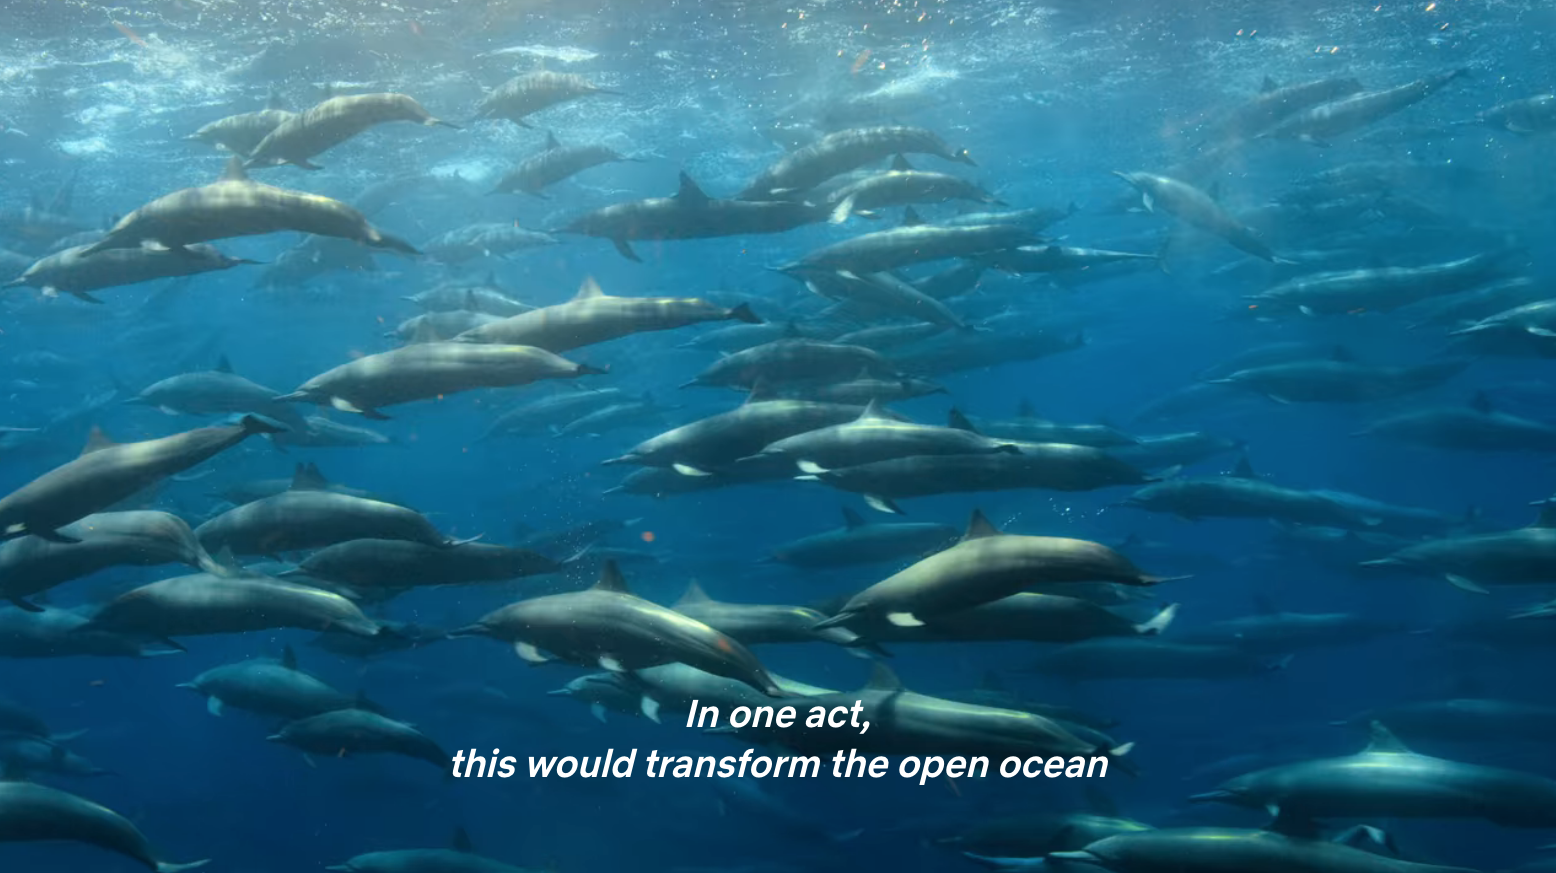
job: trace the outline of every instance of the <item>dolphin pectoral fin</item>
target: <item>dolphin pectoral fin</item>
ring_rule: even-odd
[[[836,205],[829,218],[829,223],[833,225],[845,223],[853,211],[856,200],[852,197],[846,197]]]
[[[1272,816],[1272,820],[1264,829],[1284,836],[1302,839],[1317,839],[1320,835],[1317,823],[1309,817],[1304,817],[1283,811],[1277,803],[1266,804],[1266,809]]]
[[[618,238],[611,240],[618,252],[624,257],[635,262],[641,263],[643,261],[633,250],[627,240]]]
[[[1333,837],[1330,841],[1370,851],[1372,847],[1380,847],[1396,857],[1400,856],[1397,845],[1390,834],[1375,826],[1358,825],[1347,829]]]
[[[888,498],[870,494],[865,494],[863,497],[866,503],[872,508],[885,513],[902,515],[900,514],[906,514],[892,501]]]
[[[812,461],[802,459],[796,461],[796,465],[799,470],[807,475],[816,476],[828,472],[828,470],[820,465]]]
[[[1276,403],[1284,405],[1289,405],[1293,402],[1289,399],[1279,395],[1271,393],[1266,393],[1265,397],[1269,400]]]
[[[542,664],[546,663],[550,660],[538,650],[534,645],[523,642],[515,642],[514,649],[517,656],[526,662],[532,664]]]
[[[916,617],[910,612],[894,612],[886,614],[886,617],[889,623],[897,627],[922,627],[925,623]]]
[[[602,724],[607,723],[607,711],[603,705],[597,702],[590,704],[590,711],[594,718]]]
[[[299,158],[290,162],[298,167],[306,170],[315,171],[325,169],[321,166],[313,163],[309,160],[305,158]]]
[[[1135,626],[1136,632],[1143,636],[1153,636],[1158,635],[1165,631],[1175,618],[1179,608],[1179,604],[1173,603],[1160,611],[1156,616],[1144,623]]]
[[[37,605],[21,597],[12,597],[7,600],[18,608],[31,613],[41,613],[45,611],[43,607]]]
[[[43,530],[27,527],[26,533],[49,542],[64,544],[76,544],[82,541],[78,538],[61,533],[57,530],[51,529]]]
[[[218,697],[213,695],[207,698],[207,710],[210,715],[217,717],[221,717],[224,713],[224,702]]]
[[[672,465],[672,469],[680,475],[691,477],[706,477],[714,474],[689,465],[677,463]]]
[[[1486,588],[1471,580],[1461,575],[1450,573],[1445,575],[1446,580],[1455,587],[1468,592],[1485,595],[1490,593]]]
[[[1148,193],[1142,193],[1142,206],[1146,212],[1154,214],[1154,198]]]
[[[301,755],[304,761],[311,769],[318,769],[317,764],[311,754],[305,752]]]
[[[659,714],[661,706],[659,702],[645,695],[640,699],[640,710],[645,717],[657,724],[661,723]]]
[[[342,397],[332,396],[329,400],[329,405],[333,408],[341,411],[360,415],[371,420],[390,420],[390,418],[377,410],[372,408],[361,408]]]
[[[156,862],[156,873],[179,873],[200,868],[210,863],[210,859],[204,859],[196,861],[184,863]]]
[[[1188,802],[1193,803],[1228,802],[1232,800],[1234,796],[1231,792],[1218,789],[1211,791],[1192,795],[1187,798]]]
[[[91,294],[83,290],[76,290],[68,292],[73,296],[85,302],[94,304],[103,305],[104,301],[91,295]]]
[[[598,665],[602,669],[612,673],[621,673],[626,672],[622,664],[614,657],[607,655],[601,655],[598,659]]]

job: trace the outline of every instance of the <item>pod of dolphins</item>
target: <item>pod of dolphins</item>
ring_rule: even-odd
[[[1233,162],[1281,147],[1335,151],[1482,70],[1454,69],[1391,86],[1336,76],[1264,89],[1200,125],[1193,156],[1099,177],[1131,195],[1115,211],[1146,216],[1165,234],[1083,248],[1050,228],[1088,210],[1027,204],[929,162],[985,169],[934,129],[899,122],[893,92],[863,92],[819,111],[816,128],[727,197],[651,154],[557,137],[485,181],[476,198],[576,202],[584,174],[652,170],[667,187],[532,226],[484,220],[436,231],[420,245],[377,225],[388,206],[450,181],[387,178],[351,202],[257,180],[283,166],[319,172],[321,155],[368,161],[410,121],[430,138],[531,130],[558,111],[608,114],[639,97],[570,72],[528,71],[490,89],[454,124],[399,92],[335,93],[295,113],[276,95],[264,109],[211,120],[186,139],[231,154],[221,175],[179,167],[185,183],[93,231],[75,233],[65,196],[0,219],[0,236],[27,251],[3,262],[7,288],[34,288],[40,307],[125,310],[117,289],[160,280],[198,285],[256,265],[213,244],[289,232],[305,236],[255,283],[278,294],[332,271],[377,271],[374,253],[400,256],[410,273],[450,278],[398,295],[421,311],[377,331],[395,347],[364,353],[279,391],[237,374],[224,355],[212,369],[181,368],[30,426],[0,430],[0,456],[17,481],[0,506],[0,658],[188,656],[192,637],[307,632],[314,647],[340,659],[416,658],[425,646],[505,644],[522,664],[583,668],[550,692],[590,709],[668,723],[700,706],[857,707],[870,731],[750,723],[705,732],[797,754],[1098,758],[1132,782],[1151,782],[1149,724],[1117,740],[1111,718],[1010,692],[997,673],[964,693],[915,692],[886,663],[897,646],[1041,645],[1017,670],[1067,684],[1124,680],[1264,681],[1301,668],[1300,652],[1427,631],[1346,612],[1286,613],[1260,595],[1258,612],[1182,630],[1175,623],[1207,601],[1193,577],[1225,570],[1221,559],[1142,540],[1031,533],[1032,522],[994,523],[982,509],[1012,491],[1107,499],[1120,518],[1264,520],[1281,558],[1321,561],[1334,575],[1427,577],[1458,598],[1556,584],[1556,500],[1535,500],[1539,516],[1525,528],[1261,476],[1244,441],[1210,432],[1134,433],[1131,429],[1268,400],[1266,409],[1361,408],[1368,419],[1351,436],[1441,453],[1556,453],[1556,422],[1521,415],[1489,388],[1465,403],[1429,407],[1420,401],[1496,357],[1530,365],[1556,356],[1556,295],[1512,232],[1457,255],[1388,264],[1378,218],[1424,224],[1440,216],[1396,191],[1412,163],[1332,164],[1249,210],[1219,191]],[[1473,873],[1417,858],[1377,825],[1407,819],[1480,820],[1502,828],[1556,829],[1556,781],[1531,771],[1419,754],[1399,738],[1556,738],[1556,708],[1484,696],[1385,705],[1339,723],[1368,729],[1371,742],[1357,754],[1278,761],[1245,755],[1216,787],[1185,800],[1263,813],[1265,827],[1154,826],[1127,817],[1097,791],[1091,808],[967,822],[933,841],[947,863],[1065,873]],[[755,486],[837,494],[843,523],[771,547],[758,568],[857,583],[843,595],[799,605],[737,594],[750,565],[708,560],[668,606],[640,593],[665,556],[621,543],[630,523],[607,520],[490,543],[397,499],[328,480],[313,461],[297,462],[292,476],[218,486],[219,509],[197,518],[166,494],[232,465],[251,436],[281,452],[416,443],[393,418],[426,415],[466,393],[513,398],[469,438],[496,451],[517,439],[566,440],[628,474],[588,492],[660,499]],[[1092,349],[1090,333],[1033,305],[1042,288],[1166,283],[1205,256],[1229,262],[1204,281],[1238,286],[1224,319],[1284,336],[1223,359],[1120,425],[1049,420],[1023,399],[1014,418],[969,415],[958,374]],[[269,720],[268,741],[320,759],[379,754],[429,763],[451,779],[447,747],[375,701],[306,672],[290,643],[275,656],[211,665],[183,683],[215,717],[235,708]],[[206,866],[166,860],[130,818],[32,777],[104,775],[32,711],[0,698],[0,842],[83,842],[162,873]],[[756,293],[661,296],[608,295],[591,275],[570,277],[568,300],[540,306],[457,272],[464,263],[567,250],[614,259],[604,241],[626,260],[586,272],[653,271],[685,240],[724,240]],[[720,809],[740,809],[799,844],[836,853],[871,831],[824,824],[745,776],[716,780]],[[477,852],[461,827],[449,847],[367,852],[326,868],[349,873],[521,873]],[[868,681],[848,692],[780,676],[763,663],[765,646],[812,644],[818,652],[870,661]],[[1539,95],[1495,105],[1441,130],[1531,139],[1556,133],[1556,96]],[[1555,601],[1431,631],[1500,647],[1548,637]],[[1291,340],[1337,322],[1366,339],[1396,328],[1442,341],[1429,360],[1373,360],[1347,342]],[[396,615],[407,592],[445,598],[449,586],[474,586],[507,601],[436,629]],[[166,435],[117,443],[96,423],[113,403],[217,421]],[[752,238],[830,232],[832,241],[761,263],[736,258]],[[51,467],[11,447],[45,446],[76,425],[92,429],[80,456]],[[83,580],[122,566],[183,574],[91,593]],[[972,495],[957,522],[893,519],[948,495]],[[892,407],[941,395],[958,403],[935,424]],[[227,865],[213,836],[192,823],[187,839]],[[684,384],[660,375],[674,355],[695,364]],[[189,301],[158,291],[135,317]],[[504,693],[485,688],[483,706],[520,707]],[[1230,472],[1184,469],[1236,455]],[[533,499],[560,499],[566,470]]]

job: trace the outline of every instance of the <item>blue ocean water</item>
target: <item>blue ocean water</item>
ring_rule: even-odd
[[[554,232],[593,209],[676,194],[682,172],[712,198],[730,199],[786,154],[864,126],[925,128],[974,165],[910,153],[912,168],[975,181],[1001,203],[914,201],[931,228],[977,212],[1044,207],[1062,215],[1030,242],[1156,256],[1140,262],[1024,274],[987,266],[975,289],[945,302],[964,323],[915,347],[1015,345],[1024,360],[897,372],[932,379],[944,392],[886,404],[914,422],[943,426],[951,409],[984,419],[1110,425],[1139,439],[1198,430],[1225,439],[1222,452],[1139,467],[1164,483],[1231,474],[1244,457],[1259,481],[1307,493],[1344,492],[1434,514],[1404,532],[1367,507],[1325,548],[1291,543],[1287,519],[1144,511],[1124,504],[1146,481],[1084,489],[961,490],[899,500],[902,519],[874,509],[857,493],[791,477],[659,497],[608,492],[638,467],[600,465],[659,433],[738,407],[745,395],[725,388],[679,387],[721,359],[702,338],[737,321],[645,332],[558,352],[605,374],[427,395],[368,420],[341,403],[287,408],[383,434],[384,444],[318,448],[254,438],[96,511],[156,508],[197,526],[232,509],[228,487],[287,478],[308,462],[332,481],[413,508],[449,537],[528,548],[538,535],[606,520],[605,535],[562,538],[557,572],[481,584],[425,585],[361,607],[370,618],[451,631],[513,601],[586,588],[614,555],[633,593],[669,606],[694,582],[719,602],[829,607],[925,556],[823,569],[770,561],[780,545],[843,525],[843,507],[872,523],[936,522],[962,530],[976,508],[1006,533],[1075,538],[1114,546],[1151,575],[1187,576],[1104,606],[1136,623],[1180,603],[1162,643],[1213,638],[1233,672],[1094,681],[1036,671],[1061,642],[883,642],[890,668],[911,691],[947,698],[978,690],[1105,715],[1139,773],[1098,780],[770,780],[760,787],[803,823],[728,796],[710,780],[454,780],[407,756],[310,754],[268,739],[285,720],[232,707],[214,718],[185,684],[206,669],[295,650],[299,668],[417,728],[447,752],[593,756],[612,749],[734,755],[754,742],[700,734],[666,707],[662,723],[548,693],[601,666],[530,665],[490,639],[442,639],[363,659],[325,651],[304,628],[171,636],[188,651],[152,657],[6,657],[0,664],[0,697],[42,718],[59,743],[111,775],[11,771],[115,809],[148,836],[160,859],[239,873],[320,869],[368,852],[445,847],[462,827],[480,854],[531,870],[978,869],[948,838],[1001,816],[1105,811],[1159,827],[1264,827],[1266,812],[1186,802],[1242,771],[1361,751],[1366,727],[1331,724],[1383,706],[1467,698],[1549,706],[1550,625],[1510,616],[1550,598],[1556,563],[1540,552],[1507,579],[1460,569],[1389,573],[1357,567],[1414,544],[1523,528],[1556,488],[1548,314],[1464,339],[1449,335],[1550,292],[1555,113],[1546,102],[1509,122],[1487,110],[1550,92],[1553,9],[1539,2],[1130,4],[1122,2],[256,3],[178,0],[123,8],[84,3],[12,4],[0,54],[0,279],[10,280],[63,246],[90,245],[144,203],[217,180],[232,153],[187,138],[205,124],[275,103],[295,113],[339,95],[401,92],[459,129],[384,122],[314,156],[323,170],[254,166],[252,179],[357,205],[374,225],[424,251],[416,256],[354,244],[291,255],[304,230],[197,238],[254,265],[91,291],[98,304],[22,282],[0,295],[0,449],[0,490],[10,492],[73,460],[95,426],[120,444],[163,437],[272,407],[199,414],[125,402],[160,380],[220,366],[283,395],[337,365],[400,348],[396,327],[425,311],[408,297],[442,285],[495,291],[533,308],[567,303],[590,278],[612,297],[699,297],[830,342],[850,330],[923,323],[904,311],[844,310],[774,269],[831,244],[904,225],[898,201],[833,225],[826,210],[785,232],[668,240],[644,218],[625,259],[608,239],[560,233],[536,248],[438,249],[438,236],[475,225]],[[1300,397],[1250,376],[1174,416],[1147,412],[1237,354],[1298,342],[1362,369],[1462,361],[1450,378],[1364,400]],[[1229,134],[1227,115],[1287,85],[1353,77],[1368,94],[1461,70],[1429,94],[1341,130],[1269,135],[1281,120]],[[1537,860],[1547,830],[1398,814],[1333,822],[1386,826],[1408,860],[1494,871]],[[1418,268],[1481,255],[1498,270],[1446,288],[1405,280],[1409,306],[1283,307],[1253,296],[1312,275]],[[1475,737],[1390,725],[1417,752],[1556,778],[1550,745],[1527,718],[1488,719]],[[1478,396],[1485,416],[1515,416],[1528,437],[1511,451],[1480,451],[1356,435],[1390,415],[1470,407]],[[666,407],[620,426],[488,436],[499,415],[528,402],[607,388]],[[133,860],[12,826],[0,801],[0,864],[13,871],[135,870]],[[851,693],[872,675],[860,651],[817,643],[752,645],[765,668],[794,680]],[[177,565],[113,567],[63,583],[28,601],[87,615],[138,586],[198,571]],[[605,145],[623,156],[527,195],[489,192],[506,170],[544,150],[548,132],[563,146]],[[500,84],[539,71],[577,75],[610,92],[565,99],[522,119],[480,118],[476,107]],[[1271,246],[1276,262],[1249,254],[1158,195],[1150,206],[1115,171],[1169,175]],[[1214,623],[1275,613],[1344,614],[1379,628],[1260,644]],[[984,250],[859,270],[914,280],[994,254]],[[891,150],[823,175],[885,173]],[[1485,288],[1510,278],[1529,282],[1494,307]],[[821,183],[771,196],[827,200]],[[1067,351],[1038,354],[1053,337],[1081,340]],[[913,360],[905,346],[881,349],[885,361]]]

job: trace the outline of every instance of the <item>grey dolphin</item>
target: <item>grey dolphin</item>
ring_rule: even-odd
[[[204,186],[178,190],[142,206],[120,219],[102,240],[80,251],[81,257],[115,249],[137,248],[149,240],[176,251],[195,243],[233,237],[293,231],[354,240],[368,246],[415,255],[420,253],[412,245],[373,226],[361,213],[346,204],[322,196],[265,185],[249,179],[238,156],[233,158],[218,181]]]
[[[180,864],[159,860],[145,837],[129,820],[106,808],[76,795],[45,786],[19,781],[0,782],[0,842],[16,842],[55,840],[85,843],[125,856],[158,873],[177,873],[202,867],[210,862],[205,860]]]
[[[678,662],[742,682],[774,698],[783,694],[753,654],[729,636],[701,622],[631,594],[614,562],[606,562],[597,583],[586,591],[552,595],[521,601],[488,614],[474,624],[454,632],[452,636],[481,636],[511,643],[520,657],[535,664],[549,660],[546,651],[570,663],[599,666],[614,673]]]
[[[1370,745],[1354,756],[1306,761],[1273,767],[1230,780],[1211,792],[1193,796],[1194,801],[1225,803],[1268,810],[1278,821],[1305,822],[1319,819],[1394,818],[1481,818],[1508,827],[1549,828],[1556,826],[1556,781],[1532,774],[1420,755],[1403,746],[1381,723],[1372,722]]]
[[[252,168],[291,164],[309,170],[322,169],[309,159],[377,125],[398,121],[414,122],[426,126],[458,127],[432,116],[415,100],[407,95],[394,93],[374,93],[330,97],[305,111],[285,119],[268,133],[248,154],[247,168]]]
[[[244,416],[237,424],[202,428],[161,438],[126,444],[113,443],[98,428],[80,457],[40,476],[0,500],[0,541],[29,534],[61,542],[74,541],[57,529],[107,508],[167,478],[202,463],[256,434],[275,432],[283,429],[253,416]]]

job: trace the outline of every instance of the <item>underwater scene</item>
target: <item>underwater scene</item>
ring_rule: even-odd
[[[1556,873],[1556,4],[1541,0],[178,0],[9,0],[0,39],[0,873],[618,873],[972,873]]]

